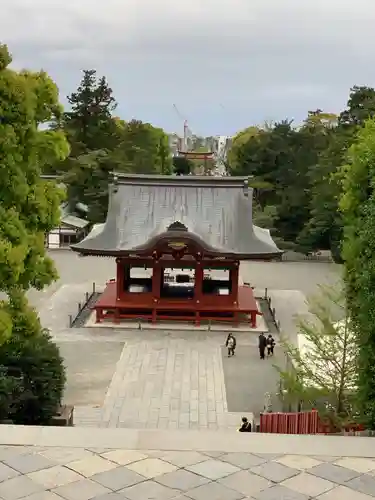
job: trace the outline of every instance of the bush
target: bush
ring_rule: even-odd
[[[11,418],[15,424],[34,425],[48,424],[59,408],[62,398],[66,379],[64,365],[57,346],[45,330],[35,336],[27,337],[19,335],[13,336],[11,340],[0,346],[0,418]]]

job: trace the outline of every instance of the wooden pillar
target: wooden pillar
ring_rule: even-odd
[[[161,265],[159,261],[155,259],[153,262],[152,286],[153,307],[152,310],[152,323],[155,324],[157,317],[157,307],[160,297],[160,290],[162,270]]]
[[[204,272],[202,262],[197,260],[195,268],[194,289],[194,300],[198,303],[200,303],[203,293],[202,289]]]
[[[123,259],[119,258],[116,258],[116,296],[117,300],[119,300],[123,292],[124,288],[124,271],[125,271],[124,267],[124,263]]]
[[[231,291],[231,296],[234,304],[238,302],[238,296],[239,276],[239,263],[235,262],[230,270]]]
[[[195,325],[200,327],[200,315],[199,306],[202,299],[203,291],[202,289],[204,272],[203,266],[201,261],[197,261],[195,266],[194,289],[194,299],[197,305],[195,316]]]
[[[152,285],[152,295],[154,299],[160,299],[160,291],[161,281],[162,271],[160,262],[156,259],[153,263]]]
[[[101,309],[96,309],[96,323],[101,323],[101,322],[103,318],[103,310]]]
[[[251,314],[251,326],[252,328],[256,328],[257,324],[257,315],[255,311],[252,311]]]

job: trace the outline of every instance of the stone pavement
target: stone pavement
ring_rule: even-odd
[[[63,403],[75,405],[75,425],[98,427],[164,428],[216,429],[237,426],[241,416],[230,412],[258,413],[264,407],[264,392],[276,392],[277,372],[270,364],[260,363],[257,353],[257,332],[236,332],[238,347],[235,358],[229,360],[221,355],[227,332],[176,329],[148,330],[113,328],[69,328],[67,323],[68,313],[73,311],[90,285],[62,285],[45,303],[39,312],[43,326],[50,328],[55,341],[61,350],[67,370],[67,387]],[[231,408],[227,407],[226,386],[233,397],[228,399]],[[260,370],[263,375],[258,377]]]
[[[278,350],[273,360],[260,361],[257,350],[257,335],[237,334],[238,348],[235,357],[228,359],[223,344],[226,338],[219,334],[199,332],[182,332],[135,331],[129,332],[102,407],[75,406],[75,425],[102,427],[148,428],[159,429],[211,429],[236,428],[244,413],[249,417],[263,409],[265,392],[275,393],[277,389],[277,372],[273,366],[274,362],[282,362],[283,355]],[[262,373],[261,380],[258,373]]]
[[[138,341],[125,345],[115,373],[105,399],[101,425],[110,427],[159,428],[192,428],[225,426],[224,414],[227,410],[220,346],[211,341],[194,343],[185,338],[154,338],[152,342],[139,339],[139,335],[145,336],[145,332],[137,332]]]
[[[0,433],[0,451],[0,500],[218,500],[369,500],[375,497],[375,456],[372,438],[312,436],[290,436],[251,434],[245,435],[208,431],[136,431],[120,429],[99,429],[94,433],[88,434],[89,429],[65,428],[29,428],[1,426]],[[138,448],[146,442],[151,449]],[[364,456],[354,456],[362,448]],[[346,448],[347,455],[336,454]],[[124,447],[125,443],[133,444],[132,448]],[[31,446],[32,440],[40,445]],[[312,454],[305,454],[309,448]],[[9,445],[12,441],[19,445]]]

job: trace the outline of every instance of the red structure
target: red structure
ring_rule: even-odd
[[[184,157],[189,160],[199,160],[203,161],[204,168],[206,171],[207,167],[207,162],[214,159],[214,153],[212,152],[204,152],[182,151],[178,151],[178,156]]]
[[[311,411],[290,413],[265,413],[260,415],[260,426],[259,431],[263,433],[297,434],[318,434],[320,431],[320,422],[318,413],[315,409]]]
[[[94,306],[97,322],[105,321],[119,322],[123,319],[141,318],[155,323],[159,320],[192,321],[197,325],[208,320],[238,323],[246,321],[256,328],[256,318],[260,314],[251,286],[240,286],[239,269],[241,259],[253,259],[269,260],[280,256],[281,252],[273,242],[268,231],[252,226],[250,191],[244,178],[221,178],[184,176],[144,176],[118,175],[111,187],[107,223],[93,229],[86,239],[71,248],[83,255],[111,256],[116,258],[116,279],[110,281]]]
[[[264,433],[295,434],[336,434],[340,430],[332,428],[332,426],[327,423],[322,422],[320,418],[317,410],[310,410],[312,411],[285,413],[265,413],[260,415],[260,423],[259,432]],[[361,425],[353,422],[345,425],[341,430],[341,431],[355,435],[364,431],[364,427]]]

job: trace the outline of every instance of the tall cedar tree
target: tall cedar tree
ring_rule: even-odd
[[[89,208],[89,217],[92,222],[100,222],[104,220],[107,208],[108,184],[109,174],[114,168],[111,154],[118,144],[119,140],[119,125],[112,116],[116,103],[105,77],[98,78],[95,70],[84,70],[81,82],[76,91],[67,98],[71,107],[70,111],[64,113],[61,124],[69,140],[71,147],[71,153],[68,159],[58,167],[65,173],[64,179],[68,186],[68,198],[72,211],[79,202],[86,203]]]
[[[80,84],[75,92],[68,96],[68,101],[71,107],[70,111],[64,113],[62,123],[72,148],[71,155],[75,157],[84,152],[102,149],[112,150],[117,145],[116,138],[117,126],[111,115],[117,106],[113,95],[113,91],[109,86],[104,76],[98,79],[95,70],[85,70]]]

